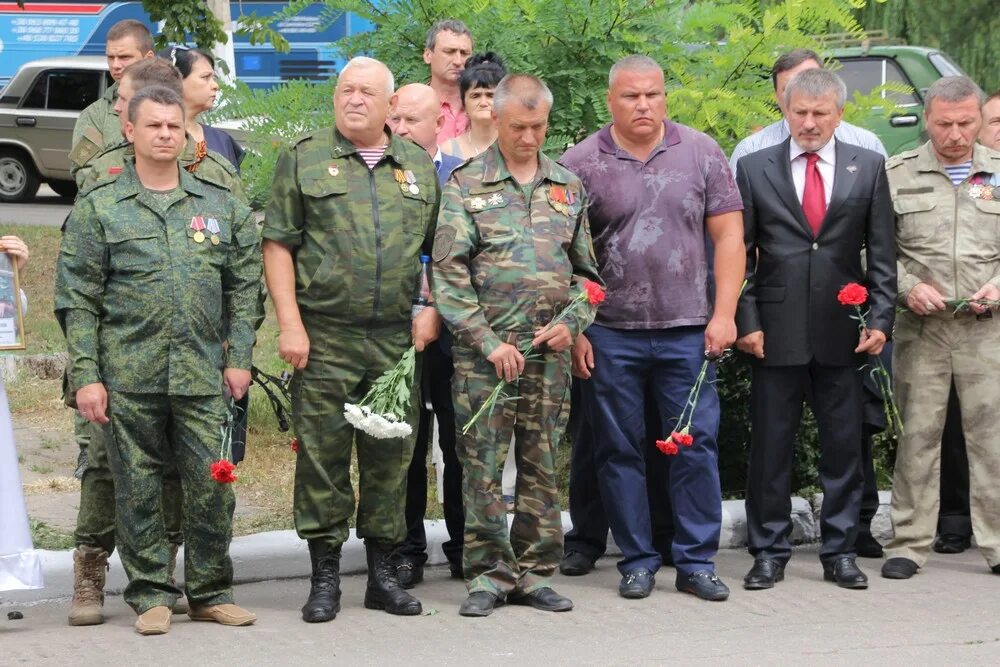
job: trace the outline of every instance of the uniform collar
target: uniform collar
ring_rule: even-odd
[[[111,86],[107,88],[104,94],[104,99],[113,105],[117,97],[119,85],[118,82],[114,82]]]
[[[985,147],[977,142],[974,146],[970,175],[981,173],[994,173],[1000,170],[1000,154]],[[947,175],[946,170],[935,154],[932,143],[929,141],[917,150],[916,167],[919,172],[937,172]]]
[[[357,147],[348,139],[341,134],[338,128],[335,125],[332,130],[332,144],[331,153],[332,157],[337,158],[348,156],[357,153]],[[383,128],[386,135],[390,138],[384,155],[398,165],[402,163],[402,157],[404,154],[405,148],[403,140],[393,134],[387,125]]]
[[[494,142],[484,153],[482,158],[484,162],[482,184],[497,183],[508,179],[513,180],[499,147],[499,142]],[[554,161],[547,157],[543,152],[539,151],[538,156],[539,163],[538,172],[542,178],[556,183],[567,184],[568,180],[565,174]]]
[[[141,199],[146,190],[139,180],[135,167],[134,159],[125,161],[123,170],[115,184],[117,191],[116,201],[120,201],[137,196]],[[205,196],[207,186],[201,183],[178,164],[180,178],[178,191],[195,196]],[[178,200],[183,197],[178,196]]]

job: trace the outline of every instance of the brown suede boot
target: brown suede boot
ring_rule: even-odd
[[[101,548],[84,545],[80,545],[74,552],[74,591],[71,611],[68,618],[70,626],[81,626],[101,624],[105,621],[102,612],[104,600],[104,588],[106,580],[106,573],[109,568],[108,562],[109,554]]]
[[[176,586],[176,580],[174,575],[176,568],[179,545],[175,544],[170,544],[170,554],[169,569],[170,583]],[[175,614],[186,614],[189,610],[188,603],[182,589],[182,596],[173,604],[172,611]]]

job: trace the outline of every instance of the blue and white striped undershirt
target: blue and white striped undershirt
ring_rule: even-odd
[[[970,159],[969,161],[955,165],[944,165],[944,167],[952,181],[953,185],[957,186],[967,179],[970,173],[972,165],[972,161]]]

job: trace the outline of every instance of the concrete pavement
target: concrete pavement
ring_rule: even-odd
[[[60,227],[72,207],[72,201],[58,197],[48,186],[43,184],[33,201],[21,204],[0,203],[0,224],[19,224]]]
[[[426,615],[410,619],[363,609],[364,576],[344,577],[343,609],[334,622],[315,625],[302,623],[298,611],[308,591],[307,579],[277,580],[237,586],[237,601],[259,614],[258,624],[247,628],[227,628],[177,617],[168,636],[142,638],[132,631],[135,616],[117,596],[107,598],[107,624],[86,629],[66,626],[67,600],[19,607],[26,618],[13,622],[0,615],[0,664],[145,665],[168,661],[173,664],[273,665],[339,664],[416,665],[605,665],[610,664],[783,665],[917,665],[932,664],[997,665],[1000,658],[1000,577],[991,574],[975,550],[958,556],[933,556],[925,571],[908,581],[889,581],[878,577],[879,561],[859,561],[872,580],[868,591],[847,591],[823,581],[815,548],[798,549],[786,570],[786,580],[771,591],[744,592],[738,585],[751,560],[743,550],[723,550],[718,558],[718,571],[734,591],[728,603],[708,603],[674,591],[672,568],[659,571],[655,593],[646,600],[628,601],[616,596],[618,574],[611,559],[601,560],[596,571],[582,578],[555,577],[554,588],[575,600],[575,610],[561,614],[542,613],[525,607],[502,607],[487,619],[463,619],[456,612],[465,594],[463,583],[448,578],[447,568],[429,568],[425,582],[414,590],[423,603]]]

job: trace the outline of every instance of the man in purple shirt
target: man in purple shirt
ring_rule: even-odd
[[[718,356],[736,340],[734,315],[745,268],[742,221],[742,201],[723,152],[711,137],[667,120],[663,70],[648,56],[628,56],[614,65],[609,76],[608,103],[613,122],[568,151],[561,162],[581,177],[591,198],[591,227],[601,275],[607,286],[607,298],[598,311],[595,324],[578,337],[573,353],[575,374],[582,378],[583,401],[594,427],[593,454],[603,506],[615,541],[622,550],[620,595],[632,599],[648,597],[663,559],[653,546],[646,486],[646,466],[663,463],[664,459],[645,461],[643,415],[646,389],[654,396],[665,430],[681,430],[678,420],[705,358]],[[677,572],[676,587],[706,600],[725,600],[730,591],[713,572],[721,524],[721,496],[716,438],[719,422],[719,400],[713,385],[715,368],[710,366],[689,429],[694,442],[669,458],[669,487],[659,491],[672,500],[676,522],[672,553]],[[714,245],[714,299],[709,296],[706,233]],[[589,454],[574,446],[573,456]]]

